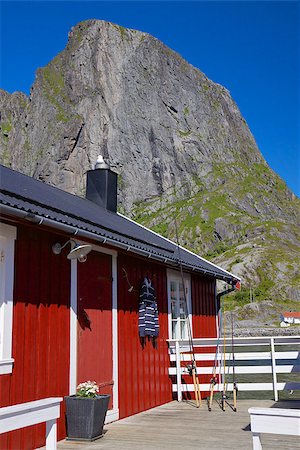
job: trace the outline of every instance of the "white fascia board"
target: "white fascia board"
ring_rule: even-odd
[[[120,213],[116,213],[126,219],[157,236],[172,244],[186,252],[187,252],[201,260],[222,271],[232,277],[240,281],[241,281],[241,278],[236,275],[231,273],[219,266],[206,259],[187,249],[178,244],[171,240],[161,235],[146,227],[127,217]]]

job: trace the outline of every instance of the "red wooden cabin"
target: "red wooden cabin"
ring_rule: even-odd
[[[83,199],[1,166],[0,181],[1,194],[0,255],[0,407],[50,397],[56,397],[74,394],[78,383],[93,379],[102,386],[101,392],[112,395],[106,421],[113,421],[173,400],[172,381],[168,374],[170,362],[167,339],[172,338],[187,338],[187,319],[182,312],[183,290],[179,264],[179,257],[183,267],[189,315],[194,337],[216,337],[216,280],[220,279],[232,284],[236,283],[237,277],[181,247],[179,255],[177,245],[128,219],[116,212],[116,174],[106,167],[88,172],[87,198]],[[156,292],[159,314],[160,337],[154,339],[140,339],[138,328],[139,289],[146,274],[151,280]],[[0,435],[0,449],[31,449],[44,445],[44,425],[38,425]],[[92,245],[92,249],[85,262],[66,258],[75,242]],[[63,407],[58,425],[58,439],[65,438],[65,421]],[[60,254],[55,254],[52,248],[55,243],[66,244]]]

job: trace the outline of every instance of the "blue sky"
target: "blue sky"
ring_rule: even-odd
[[[229,89],[247,122],[267,162],[287,183],[296,194],[300,197],[299,103],[299,41],[299,1],[163,1],[51,1],[9,1],[1,0],[1,46],[0,87],[10,92],[18,90],[28,93],[33,82],[36,69],[45,65],[66,46],[68,30],[81,20],[94,18],[111,21],[121,25],[150,33],[181,54],[185,59],[205,73],[208,77]]]

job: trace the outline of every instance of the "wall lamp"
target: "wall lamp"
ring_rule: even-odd
[[[81,245],[76,243],[74,240],[70,239],[63,245],[59,244],[61,243],[56,243],[52,246],[52,250],[55,255],[59,255],[61,252],[66,246],[69,242],[71,245],[71,249],[67,256],[67,259],[71,260],[76,259],[80,262],[85,262],[87,259],[87,254],[92,250],[92,246],[88,244]]]

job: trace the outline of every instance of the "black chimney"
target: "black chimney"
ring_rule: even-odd
[[[102,156],[99,154],[94,170],[89,170],[87,173],[87,177],[86,198],[91,201],[104,208],[112,212],[116,213],[117,209],[117,174],[111,170],[108,164],[104,161]]]

